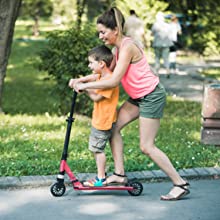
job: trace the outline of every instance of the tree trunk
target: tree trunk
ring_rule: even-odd
[[[77,27],[80,31],[82,19],[82,16],[84,12],[86,0],[77,0]]]
[[[8,61],[9,56],[10,54],[13,37],[15,22],[16,21],[21,3],[22,0],[0,0],[0,28],[1,32],[0,37],[0,112],[2,112],[2,102],[3,92],[4,78],[5,78]]]
[[[32,35],[36,37],[40,35],[39,28],[39,16],[37,15],[33,17],[35,18],[34,19],[33,18],[34,22],[33,28]]]

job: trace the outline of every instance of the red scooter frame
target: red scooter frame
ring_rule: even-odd
[[[130,180],[126,185],[120,185],[114,186],[109,185],[100,187],[88,186],[84,186],[82,182],[79,181],[71,170],[67,163],[68,152],[68,148],[71,131],[72,124],[74,121],[73,115],[74,111],[77,94],[78,93],[74,91],[72,99],[72,102],[70,114],[66,121],[67,121],[67,128],[64,145],[63,151],[60,164],[60,168],[59,173],[57,176],[57,182],[53,184],[50,188],[50,190],[53,196],[58,197],[62,196],[65,193],[66,189],[64,182],[64,177],[65,173],[68,175],[73,186],[74,190],[78,191],[81,190],[124,190],[128,191],[129,194],[133,196],[138,196],[142,193],[143,189],[143,187],[141,183],[134,180]]]

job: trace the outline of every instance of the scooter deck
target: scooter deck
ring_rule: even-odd
[[[74,190],[126,190],[130,191],[134,189],[133,188],[132,186],[128,186],[120,185],[122,186],[118,185],[120,186],[103,186],[99,187],[93,186],[73,186]]]
[[[73,184],[73,188],[76,190],[130,190],[128,191],[133,190],[133,187],[132,186],[124,185],[112,185],[96,186],[84,186],[82,182],[78,181],[73,181],[72,184]]]

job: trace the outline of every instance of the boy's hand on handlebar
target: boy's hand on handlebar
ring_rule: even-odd
[[[82,92],[84,89],[83,83],[80,82],[80,79],[70,79],[69,84],[68,84],[70,88],[74,89],[77,93]]]
[[[74,88],[74,85],[80,80],[76,79],[70,79],[69,84],[68,84],[70,88]]]

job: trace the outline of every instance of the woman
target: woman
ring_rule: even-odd
[[[77,83],[73,80],[70,79],[69,86],[77,91],[82,91],[86,89],[105,89],[115,87],[121,82],[123,87],[130,97],[119,109],[117,122],[113,134],[111,142],[112,153],[114,158],[115,171],[113,175],[107,178],[106,184],[116,183],[126,183],[127,179],[124,172],[123,157],[123,145],[122,138],[120,133],[121,129],[131,122],[138,118],[139,120],[140,144],[140,148],[144,154],[150,157],[171,179],[174,185],[170,192],[166,195],[160,197],[163,200],[177,200],[190,193],[188,189],[189,184],[185,180],[181,178],[165,154],[155,146],[155,140],[160,124],[160,119],[163,114],[163,110],[165,103],[165,91],[163,87],[159,82],[159,77],[153,74],[144,54],[143,50],[138,47],[131,39],[123,35],[124,18],[121,12],[115,7],[102,14],[97,20],[97,29],[99,33],[99,38],[107,45],[111,45],[115,46],[113,50],[115,57],[112,64],[113,74],[111,79],[105,81],[82,83]]]

